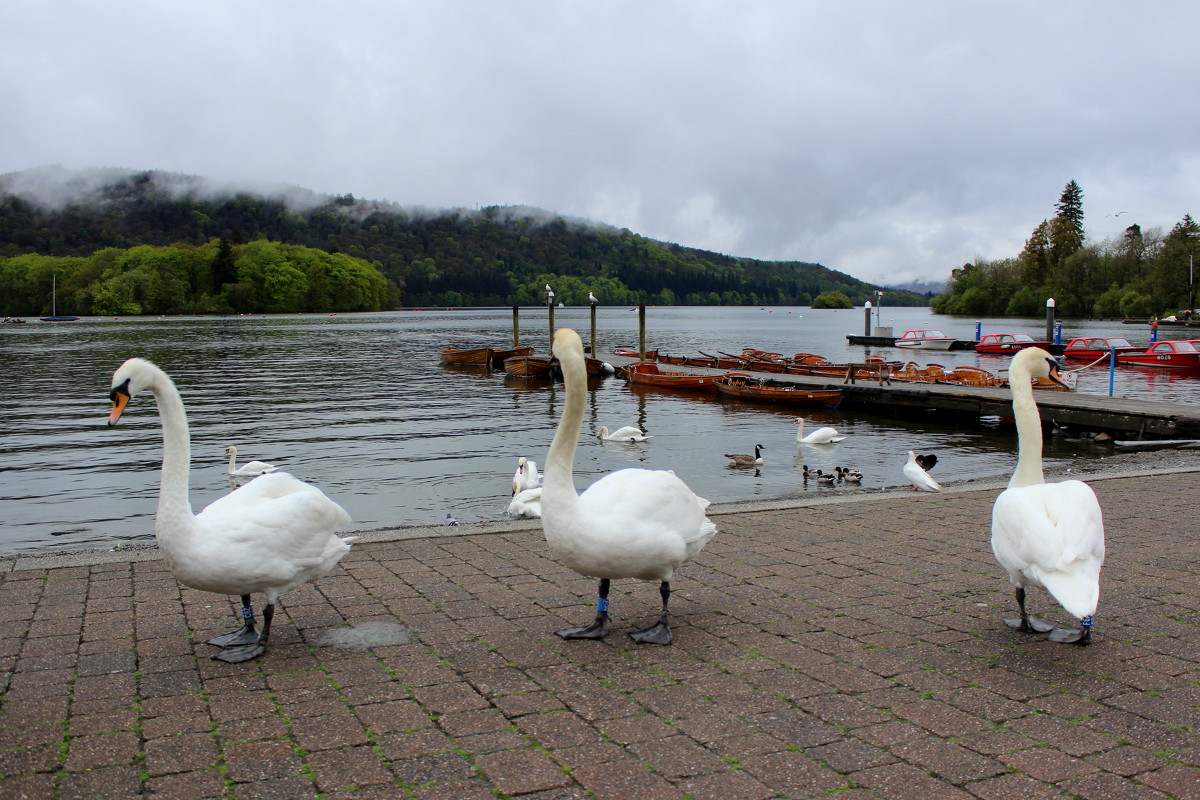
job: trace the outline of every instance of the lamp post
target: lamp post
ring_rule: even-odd
[[[876,326],[877,328],[881,326],[881,313],[883,292],[878,290],[875,293],[877,297],[876,312]]]

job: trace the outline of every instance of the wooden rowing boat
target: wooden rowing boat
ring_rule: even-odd
[[[442,363],[466,365],[486,365],[490,363],[492,348],[473,348],[469,349],[447,348],[438,352]]]
[[[829,408],[837,408],[840,404],[843,393],[839,390],[814,390],[783,382],[766,379],[757,379],[745,373],[731,372],[717,378],[714,382],[715,389],[723,396],[746,400]]]
[[[636,346],[628,345],[614,347],[614,354],[619,356],[630,357],[643,357]],[[644,355],[644,359],[653,361],[657,359],[659,355],[658,350],[647,350]]]
[[[623,371],[627,380],[634,385],[674,389],[711,392],[715,390],[714,384],[718,376],[674,372],[661,370],[658,363],[643,361],[624,366]]]
[[[495,348],[491,349],[490,360],[491,365],[498,367],[502,367],[505,360],[512,358],[532,355],[534,349],[530,346],[519,346],[505,349],[499,349]]]
[[[513,376],[529,378],[544,377],[550,377],[554,360],[548,356],[535,356],[529,355],[510,358],[503,362],[503,367],[506,373]]]

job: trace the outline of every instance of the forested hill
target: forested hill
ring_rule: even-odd
[[[525,207],[490,207],[475,211],[454,210],[417,212],[395,204],[357,200],[352,196],[328,197],[294,189],[288,198],[243,192],[217,193],[201,179],[164,172],[74,173],[41,170],[0,176],[0,258],[32,253],[50,256],[87,256],[105,248],[129,248],[140,245],[199,245],[223,238],[235,245],[262,239],[349,255],[372,264],[399,287],[403,305],[497,305],[545,303],[542,287],[551,282],[559,299],[569,304],[583,304],[591,290],[606,304],[808,304],[822,292],[842,292],[856,304],[873,298],[877,287],[817,264],[802,262],[769,262],[729,256],[652,240],[626,230],[573,221]],[[910,292],[886,290],[885,302],[890,305],[925,305],[929,297]],[[54,198],[41,188],[51,182]]]

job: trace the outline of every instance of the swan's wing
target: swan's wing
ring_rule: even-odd
[[[213,538],[228,541],[256,542],[261,546],[268,546],[292,559],[319,558],[325,551],[333,532],[351,523],[349,514],[317,488],[282,472],[274,472],[262,476],[211,503],[196,516],[197,523],[210,532]]]
[[[1098,598],[1098,577],[1104,558],[1104,538],[1102,512],[1092,489],[1079,480],[1006,489],[997,499],[993,508],[992,547],[997,559],[1016,583],[1029,582],[1043,586],[1072,614],[1081,617],[1094,612]]]
[[[700,552],[716,532],[716,526],[704,516],[709,501],[694,494],[682,480],[669,471],[634,469],[626,469],[609,474],[588,488],[579,498],[578,517],[578,539],[586,547],[594,549],[591,557],[611,563],[613,573],[648,579],[668,579],[675,568]]]
[[[507,510],[509,514],[530,517],[541,517],[541,503],[542,487],[530,488],[517,494],[510,503]]]
[[[609,434],[609,438],[617,438],[640,437],[645,435],[641,429],[631,426],[624,426]]]

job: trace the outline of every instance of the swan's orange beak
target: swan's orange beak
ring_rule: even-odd
[[[1048,376],[1050,380],[1066,389],[1070,388],[1066,382],[1060,377],[1060,370],[1057,361],[1048,358],[1047,361],[1049,365],[1049,374]]]
[[[130,396],[124,385],[113,389],[110,395],[112,402],[112,409],[108,421],[109,426],[115,425],[121,416],[130,399]]]

